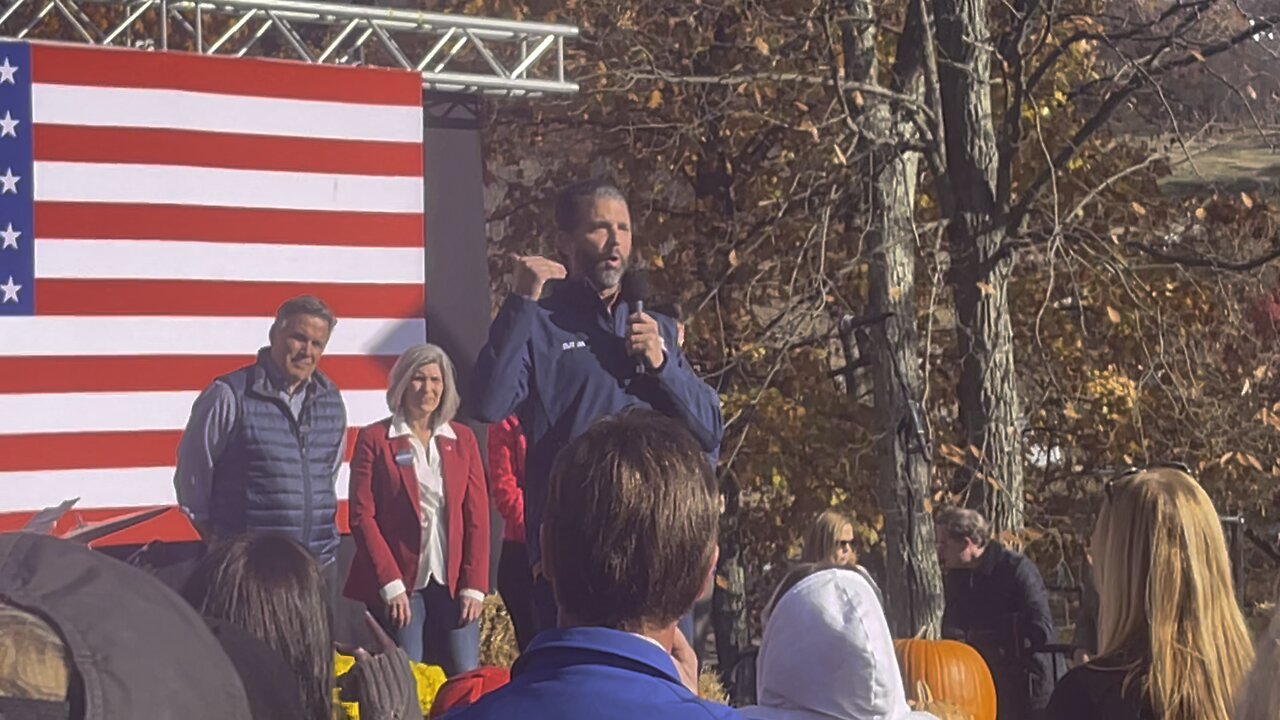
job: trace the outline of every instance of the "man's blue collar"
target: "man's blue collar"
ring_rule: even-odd
[[[643,637],[624,631],[601,627],[576,627],[543,631],[535,638],[513,667],[513,676],[545,664],[556,664],[557,660],[551,659],[557,651],[590,653],[597,656],[613,656],[618,658],[618,664],[641,666],[642,671],[682,685],[674,660],[657,644]]]

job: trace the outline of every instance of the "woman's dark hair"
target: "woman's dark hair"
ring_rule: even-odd
[[[187,585],[185,594],[195,607],[206,616],[223,620],[239,627],[260,639],[283,657],[296,677],[302,704],[311,720],[332,720],[333,655],[329,609],[325,601],[324,583],[317,563],[302,545],[288,538],[270,535],[239,536],[214,547],[202,562]]]

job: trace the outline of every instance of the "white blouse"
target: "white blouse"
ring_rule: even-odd
[[[440,437],[456,440],[457,436],[449,423],[445,423],[433,430],[431,442],[426,447],[413,432],[404,418],[398,413],[392,417],[388,438],[407,437],[412,453],[412,461],[419,488],[419,515],[422,525],[422,544],[419,555],[419,568],[414,590],[424,589],[432,578],[445,588],[449,586],[447,555],[448,551],[447,522],[441,455],[438,444]],[[380,590],[384,602],[406,591],[405,583],[396,578]],[[476,589],[459,589],[459,594],[482,602],[485,596]]]

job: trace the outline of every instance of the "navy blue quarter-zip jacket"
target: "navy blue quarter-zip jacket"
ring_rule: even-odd
[[[661,314],[649,313],[658,322],[665,346],[665,361],[659,369],[641,372],[638,359],[627,354],[624,339],[631,307],[619,298],[611,312],[595,292],[580,281],[557,283],[553,293],[537,302],[515,295],[508,297],[491,325],[488,341],[477,359],[473,393],[477,418],[487,423],[499,422],[517,410],[527,439],[526,475],[524,480],[526,531],[531,564],[540,560],[539,529],[549,490],[549,472],[557,452],[600,418],[634,407],[651,408],[683,422],[707,453],[717,452],[724,433],[718,395],[695,375],[677,346],[675,321]]]

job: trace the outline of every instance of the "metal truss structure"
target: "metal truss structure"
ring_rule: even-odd
[[[386,8],[360,4],[295,0],[10,0],[0,15],[0,37],[23,39],[55,39],[93,44],[190,51],[210,55],[279,57],[313,63],[396,67],[421,72],[425,88],[434,90],[519,96],[577,92],[578,86],[565,78],[565,40],[578,37],[574,26],[453,15]]]

